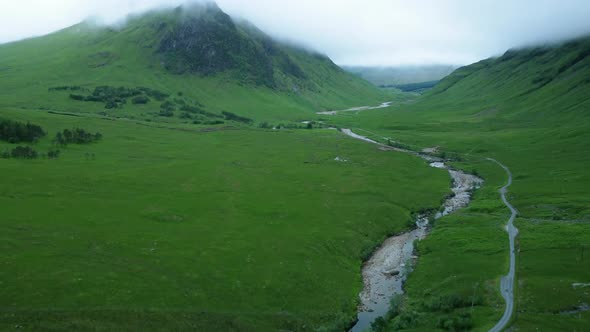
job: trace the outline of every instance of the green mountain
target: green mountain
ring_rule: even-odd
[[[53,109],[72,112],[105,112],[110,116],[121,116],[148,119],[159,107],[153,103],[149,106],[134,106],[123,96],[111,94],[109,111],[95,101],[86,104],[81,100],[67,100],[70,92],[88,90],[85,97],[101,86],[130,88],[144,87],[170,96],[183,95],[186,102],[193,101],[192,106],[198,106],[216,114],[226,110],[259,120],[278,118],[297,119],[319,110],[346,107],[362,103],[373,103],[387,100],[386,96],[364,81],[346,73],[325,56],[315,52],[277,42],[247,22],[235,21],[214,4],[208,3],[152,12],[131,18],[122,27],[107,27],[85,22],[50,35],[0,46],[0,98],[4,105]],[[135,95],[136,91],[125,93]]]
[[[590,37],[550,45],[510,50],[500,57],[492,58],[458,69],[422,96],[409,103],[401,103],[393,108],[361,113],[352,119],[344,117],[337,119],[339,126],[362,128],[373,134],[375,139],[386,137],[415,149],[438,147],[440,155],[455,159],[453,166],[480,174],[486,182],[483,188],[477,191],[470,207],[452,216],[437,221],[430,236],[418,245],[419,263],[405,285],[407,292],[403,306],[391,314],[379,330],[400,329],[417,330],[490,330],[502,315],[505,305],[499,294],[500,277],[506,274],[509,260],[507,235],[504,228],[509,212],[499,199],[497,189],[506,184],[506,172],[486,158],[494,158],[509,167],[514,177],[507,197],[519,212],[515,224],[518,229],[515,295],[515,308],[511,328],[524,331],[545,330],[584,330],[590,325],[590,319],[585,303],[590,303],[589,293],[584,290],[590,278],[590,260],[586,258],[590,240],[590,179],[587,167],[590,163]]]
[[[431,91],[428,100],[433,103],[455,102],[459,97],[464,105],[473,105],[464,109],[466,113],[475,108],[487,107],[495,109],[487,113],[495,113],[496,117],[511,119],[526,119],[536,123],[551,120],[557,120],[561,123],[576,122],[588,117],[587,109],[589,100],[588,90],[590,85],[590,38],[583,38],[561,44],[530,48],[510,50],[500,57],[488,59],[459,69],[441,82]]]

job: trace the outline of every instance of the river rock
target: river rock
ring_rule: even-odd
[[[400,271],[395,269],[391,270],[389,270],[383,271],[383,274],[390,277],[399,275],[400,273]]]

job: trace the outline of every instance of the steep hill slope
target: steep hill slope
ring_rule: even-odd
[[[163,120],[157,116],[162,100],[153,103],[132,105],[131,100],[114,100],[116,107],[105,109],[104,104],[68,99],[72,90],[90,93],[98,86],[123,87],[127,88],[146,87],[166,95],[184,96],[174,108],[179,109],[186,103],[217,113],[229,111],[260,120],[271,118],[303,118],[314,111],[387,100],[386,96],[366,82],[347,74],[326,57],[317,53],[279,43],[246,22],[235,21],[213,4],[196,4],[186,7],[152,12],[131,18],[122,27],[103,27],[86,22],[47,36],[0,46],[0,99],[3,105],[80,112],[105,112],[109,115]],[[169,121],[180,115],[176,113]]]
[[[500,57],[488,59],[466,67],[461,68],[445,79],[431,92],[426,102],[435,103],[457,103],[458,99],[464,104],[472,106],[462,109],[466,112],[485,106],[496,108],[496,116],[513,119],[527,119],[528,122],[537,124],[547,120],[557,120],[561,123],[577,122],[589,116],[587,111],[590,101],[590,97],[587,92],[590,86],[590,38],[583,38],[562,44],[531,48],[510,50]]]

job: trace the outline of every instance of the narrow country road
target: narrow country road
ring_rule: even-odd
[[[512,317],[514,306],[514,292],[516,260],[515,253],[515,239],[518,234],[518,230],[513,223],[518,213],[516,209],[509,202],[506,197],[507,192],[512,183],[512,174],[508,167],[494,159],[488,158],[490,161],[494,162],[503,168],[508,175],[508,181],[506,185],[499,190],[504,204],[511,210],[511,216],[506,227],[509,236],[510,248],[510,265],[509,274],[501,278],[501,293],[506,303],[505,311],[502,317],[492,329],[490,329],[490,332],[500,332],[506,327]]]

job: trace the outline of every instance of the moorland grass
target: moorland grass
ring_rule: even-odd
[[[100,141],[84,145],[67,145],[57,160],[1,160],[3,180],[0,202],[4,216],[0,224],[2,261],[0,294],[3,329],[21,326],[26,330],[102,330],[149,329],[256,330],[333,328],[349,324],[355,313],[358,293],[361,288],[361,255],[391,234],[407,230],[412,212],[438,206],[448,190],[448,174],[431,168],[420,159],[404,154],[381,151],[372,145],[350,139],[333,130],[268,131],[237,127],[208,132],[197,128],[86,116],[74,117],[40,111],[2,109],[2,115],[19,121],[29,120],[42,126],[50,135],[32,146],[41,151],[53,147],[50,137],[62,129],[77,127],[104,134]],[[2,142],[0,149],[11,146]],[[339,156],[348,162],[335,161]]]

